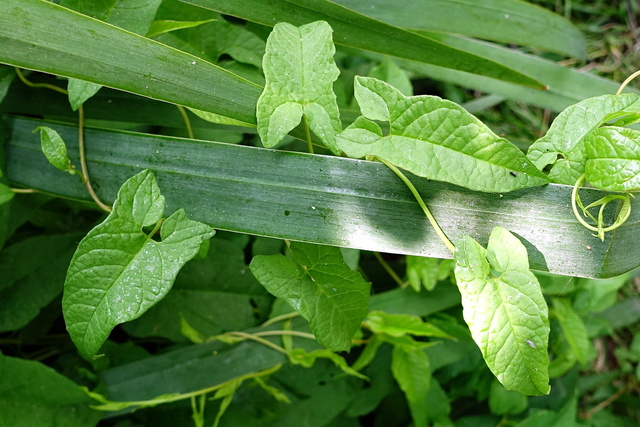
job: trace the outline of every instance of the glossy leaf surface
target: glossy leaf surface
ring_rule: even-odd
[[[65,143],[60,135],[54,129],[47,127],[40,127],[35,129],[40,131],[42,151],[51,165],[62,171],[68,171],[72,170],[71,162],[67,155],[67,149]]]
[[[297,243],[291,243],[292,259],[279,255],[264,255],[254,257],[250,265],[251,271],[267,290],[277,297],[285,299],[300,315],[309,321],[311,328],[319,343],[335,351],[350,350],[352,339],[368,311],[369,285],[358,272],[351,270],[345,262],[338,248]]]
[[[196,255],[202,241],[212,236],[213,232],[209,226],[187,219],[183,210],[179,210],[162,222],[160,230],[161,242],[157,242],[142,228],[156,225],[161,220],[165,203],[154,178],[150,172],[144,171],[128,180],[121,188],[111,214],[81,241],[69,267],[64,287],[63,311],[68,331],[75,344],[84,355],[91,356],[97,353],[115,325],[137,318],[166,295],[182,265]]]
[[[481,122],[457,104],[434,96],[421,96],[407,97],[385,82],[372,78],[356,77],[355,94],[363,115],[338,136],[338,147],[351,157],[375,156],[422,177],[448,182],[474,190],[488,192],[504,192],[548,183],[545,175],[534,166],[517,147],[496,135]],[[383,135],[379,126],[371,120],[390,122],[390,135]]]
[[[588,182],[596,188],[612,191],[632,191],[640,189],[640,130],[612,127],[603,127],[587,134],[584,140],[587,160],[585,166],[585,176]]]
[[[564,110],[553,122],[546,134],[532,144],[528,151],[527,156],[540,169],[550,168],[548,176],[554,182],[569,185],[573,185],[584,172],[586,157],[584,142],[585,136],[606,121],[638,110],[640,104],[635,104],[638,100],[638,94],[622,94],[620,95],[604,95],[584,100]]]
[[[326,22],[318,21],[299,27],[284,23],[276,24],[268,39],[263,64],[266,81],[265,89],[257,102],[257,114],[258,132],[265,147],[273,147],[283,139],[303,119],[309,127],[334,153],[339,154],[334,138],[342,129],[339,110],[333,88],[333,84],[340,72],[333,58],[335,51],[331,36],[332,32],[331,28]]]
[[[505,229],[497,227],[493,230],[486,250],[469,236],[461,238],[456,247],[455,259],[456,263],[455,275],[462,298],[463,316],[470,329],[472,337],[480,349],[487,365],[506,389],[529,395],[545,395],[550,391],[548,370],[549,362],[547,351],[549,331],[548,309],[537,280],[529,269],[527,250],[517,238]]]

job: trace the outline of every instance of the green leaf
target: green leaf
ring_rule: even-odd
[[[610,191],[632,191],[640,189],[640,131],[636,130],[617,127],[602,127],[587,134],[584,139],[587,159],[585,166],[585,177],[594,187]]]
[[[151,25],[147,33],[146,32],[146,37],[152,38],[161,34],[177,30],[191,28],[195,27],[211,22],[216,21],[213,19],[208,19],[210,20],[192,21],[161,20],[155,20]]]
[[[478,2],[474,0],[460,0],[453,2],[449,0],[404,0],[400,8],[396,3],[383,0],[335,0],[334,2],[371,17],[398,27],[409,29],[413,31],[429,31],[459,34],[482,39],[539,48],[582,59],[586,58],[585,41],[579,29],[572,25],[570,21],[546,9],[525,2],[510,0],[494,0],[490,2]],[[428,11],[429,19],[424,19],[424,14]]]
[[[488,401],[490,409],[493,414],[501,415],[518,414],[524,411],[528,405],[528,400],[526,396],[518,392],[507,390],[497,381],[493,381],[490,388]]]
[[[213,231],[209,226],[188,220],[183,210],[179,210],[162,222],[160,230],[161,242],[152,240],[153,234],[146,234],[143,229],[160,221],[164,207],[164,200],[153,176],[149,171],[143,171],[128,180],[121,188],[111,214],[81,241],[69,267],[64,287],[63,311],[67,328],[72,339],[82,354],[92,356],[97,353],[113,328],[117,325],[137,318],[166,295],[182,265],[196,255],[203,240],[213,236]]]
[[[495,78],[541,89],[543,84],[511,69],[462,50],[455,49],[426,37],[384,23],[355,12],[334,3],[323,0],[306,0],[293,2],[289,0],[245,0],[241,2],[232,2],[225,0],[181,0],[181,1],[271,27],[278,22],[287,22],[293,25],[300,25],[319,20],[325,20],[334,29],[336,44],[367,50],[391,56],[415,60],[421,62]]]
[[[68,172],[72,174],[76,173],[67,154],[67,149],[64,141],[57,131],[51,128],[44,126],[40,126],[34,130],[36,131],[40,130],[41,142],[41,147],[42,151],[51,165],[62,171]]]
[[[435,326],[429,323],[424,322],[419,316],[400,314],[389,314],[382,311],[371,311],[362,325],[377,334],[385,334],[395,337],[399,337],[407,335],[435,337],[448,338],[452,338],[451,336]]]
[[[548,358],[547,351],[549,330],[548,310],[538,282],[534,275],[530,272],[526,248],[517,238],[504,228],[496,227],[491,234],[487,248],[483,248],[469,236],[462,237],[456,247],[455,257],[456,265],[455,274],[456,280],[462,296],[463,316],[470,329],[472,337],[480,349],[487,365],[506,389],[529,395],[543,395],[549,392]]]
[[[541,170],[551,166],[548,176],[554,182],[562,184],[573,185],[584,172],[586,157],[584,139],[589,133],[608,120],[623,116],[640,108],[640,104],[633,105],[640,98],[635,94],[623,94],[619,95],[605,95],[589,98],[567,108],[555,119],[545,136],[534,142],[528,150],[527,157]]]
[[[102,417],[101,413],[90,408],[93,401],[79,388],[77,384],[50,368],[38,362],[19,359],[0,355],[0,412],[2,416],[0,420],[3,426],[95,426]]]
[[[300,243],[290,243],[293,260],[280,255],[255,256],[250,265],[251,271],[267,290],[277,297],[285,299],[301,316],[309,321],[311,328],[319,343],[335,351],[350,350],[352,338],[359,328],[368,311],[368,304],[370,283],[366,282],[358,272],[351,270],[345,262],[338,248]]]
[[[504,192],[548,183],[546,176],[532,164],[517,147],[496,135],[484,124],[457,104],[434,96],[422,96],[406,97],[396,89],[384,82],[372,78],[355,77],[355,94],[364,117],[357,120],[337,137],[337,146],[350,157],[361,158],[367,156],[375,156],[422,177],[448,182],[474,190],[488,192]],[[390,122],[390,133],[384,137],[378,125],[366,119]]]
[[[333,58],[335,48],[331,39],[332,29],[326,22],[319,21],[299,27],[284,23],[276,24],[268,39],[263,64],[266,81],[265,89],[257,103],[257,114],[258,132],[265,147],[273,147],[304,119],[311,130],[320,138],[322,142],[336,154],[341,153],[335,143],[335,137],[342,129],[336,97],[333,91],[333,84],[340,72]]]
[[[393,349],[391,367],[393,375],[404,394],[409,405],[410,411],[413,419],[414,425],[419,426],[427,425],[427,399],[431,378],[431,370],[428,356],[421,348],[402,345],[395,345]]]
[[[5,97],[12,82],[16,75],[16,74],[13,68],[8,66],[0,65],[0,104]]]
[[[417,292],[419,292],[423,286],[428,292],[434,289],[439,278],[439,264],[440,260],[435,258],[421,257],[408,255],[406,258],[406,271],[411,287]]]
[[[343,357],[328,349],[319,349],[311,352],[307,352],[303,349],[297,348],[289,352],[289,359],[292,364],[299,365],[309,368],[314,365],[317,359],[324,358],[331,361],[346,374],[365,380],[369,380],[367,377],[361,374],[349,366]]]
[[[584,323],[580,317],[573,309],[570,302],[564,299],[555,298],[551,301],[553,305],[552,314],[558,321],[562,329],[565,338],[579,363],[585,367],[587,360],[590,344]]]
[[[97,84],[80,80],[69,78],[68,85],[68,94],[70,103],[73,111],[77,111],[79,107],[83,105],[85,101],[89,99],[99,91],[102,86]]]
[[[406,72],[399,67],[395,62],[388,57],[385,57],[381,64],[378,65],[371,70],[368,76],[380,80],[384,81],[395,87],[406,96],[413,96],[413,86]]]
[[[15,196],[15,192],[9,187],[4,184],[0,183],[0,205],[1,205],[10,201]]]

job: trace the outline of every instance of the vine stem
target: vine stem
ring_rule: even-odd
[[[579,213],[577,203],[580,199],[578,193],[580,186],[585,178],[585,174],[582,174],[580,178],[576,182],[574,185],[571,196],[572,209],[577,220],[586,228],[591,231],[596,232],[600,232],[604,233],[609,232],[615,230],[620,227],[621,224],[615,224],[605,228],[600,229],[587,223],[582,217]],[[626,215],[626,216],[622,222],[626,221],[629,217],[630,213]],[[581,201],[579,205],[582,205]]]
[[[185,124],[188,136],[190,139],[194,139],[194,135],[190,120],[184,107],[176,104],[176,106],[180,113],[182,117]]]
[[[374,252],[373,254],[378,261],[385,270],[399,286],[400,287],[404,287],[404,283],[402,280],[395,272],[391,267],[383,258],[379,252]]]
[[[112,208],[101,201],[93,189],[88,171],[86,157],[84,139],[84,110],[81,105],[78,110],[79,116],[79,127],[78,142],[81,170],[84,178],[83,180],[85,187],[93,200],[100,208],[109,213],[112,211]]]
[[[450,251],[454,253],[455,249],[455,245],[450,241],[437,222],[426,205],[424,201],[411,181],[394,165],[380,158],[375,158],[390,169],[402,180],[412,193],[414,197],[422,209],[436,233]]]
[[[616,94],[617,95],[621,94],[624,89],[628,84],[630,82],[635,78],[639,76],[640,76],[640,69],[629,76],[620,86]]]
[[[307,123],[306,116],[303,116],[303,119],[305,134],[308,146],[308,149],[310,154],[314,154],[313,146],[309,127]]]

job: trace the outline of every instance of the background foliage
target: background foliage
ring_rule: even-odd
[[[637,425],[640,369],[639,286],[635,272],[603,280],[536,273],[550,311],[551,395],[531,398],[504,389],[490,373],[463,320],[459,294],[451,280],[452,266],[449,260],[385,253],[386,243],[377,245],[382,253],[293,243],[238,232],[284,237],[301,232],[307,241],[330,244],[304,220],[312,215],[331,220],[331,212],[318,212],[320,192],[309,193],[306,211],[283,210],[278,218],[255,210],[256,203],[273,203],[258,191],[243,193],[226,183],[219,198],[201,197],[200,181],[171,181],[175,166],[197,177],[216,167],[242,170],[246,187],[273,177],[276,183],[303,176],[287,185],[304,190],[312,173],[328,166],[323,162],[282,173],[234,150],[208,166],[197,163],[206,145],[182,139],[163,161],[160,151],[177,142],[140,136],[138,132],[261,147],[254,114],[264,80],[262,66],[266,37],[278,20],[298,25],[323,18],[333,26],[340,74],[334,88],[344,124],[359,116],[353,92],[354,75],[372,76],[397,86],[405,95],[435,94],[463,105],[497,133],[525,148],[545,133],[557,112],[589,96],[615,92],[618,82],[640,67],[638,5],[633,2],[536,2],[546,9],[529,9],[528,3],[512,1],[462,2],[457,10],[446,1],[413,0],[400,8],[381,1],[219,1],[211,0],[61,1],[56,3],[130,31],[126,33],[39,0],[5,1],[0,7],[0,78],[5,152],[0,187],[0,384],[0,425],[116,425],[308,425],[312,426],[391,425]],[[121,183],[143,167],[166,171],[158,175],[160,191],[167,192],[168,213],[188,205],[187,214],[197,219],[234,217],[227,231],[220,231],[183,267],[165,298],[139,318],[115,327],[97,360],[81,354],[70,339],[61,311],[63,286],[67,269],[80,239],[106,216],[89,202],[79,179],[47,165],[43,153],[29,148],[29,133],[41,124],[60,130],[74,163],[78,156],[73,142],[79,107],[87,125],[110,131],[86,131],[87,146],[102,139],[109,160],[90,164],[98,194],[111,203]],[[277,293],[278,281],[263,280],[273,263],[308,269],[317,284],[326,280],[320,259],[342,268],[341,278],[364,290],[371,281],[369,311],[351,352],[331,353],[348,348],[350,335],[334,342],[317,334],[319,326],[291,313],[297,296]],[[306,152],[303,126],[294,129],[277,147]],[[11,66],[24,67],[27,81],[67,88],[67,97],[43,87],[27,87]],[[136,159],[135,147],[153,140],[155,152]],[[409,236],[418,222],[395,210],[390,215],[406,222]],[[191,130],[176,107],[165,102],[190,107]],[[8,187],[36,187],[45,193],[15,194]],[[342,182],[350,180],[341,165],[332,169]],[[349,212],[350,217],[367,216],[366,206]],[[324,314],[330,314],[330,305],[315,293]],[[583,265],[602,263],[588,252]],[[593,276],[599,265],[575,275]],[[632,263],[638,264],[636,251],[627,250]],[[337,236],[353,248],[355,239]],[[350,233],[365,232],[352,224]],[[421,19],[428,8],[433,19]],[[197,201],[182,204],[189,194]]]

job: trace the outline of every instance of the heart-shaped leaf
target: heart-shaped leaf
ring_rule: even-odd
[[[603,127],[587,134],[584,140],[586,155],[588,159],[585,164],[585,179],[595,187],[610,191],[632,191],[640,189],[640,131],[636,130],[617,127]]]
[[[135,319],[163,298],[170,289],[180,268],[196,255],[203,240],[210,238],[215,233],[209,226],[187,219],[184,210],[177,211],[161,223],[160,232],[161,242],[152,239],[158,228],[164,208],[164,199],[152,174],[148,171],[144,171],[129,179],[122,185],[112,211],[104,221],[89,232],[81,241],[72,259],[64,285],[63,312],[68,332],[82,354],[92,356],[97,353],[115,325]],[[144,232],[143,227],[155,226],[151,232]]]
[[[526,248],[517,238],[504,228],[495,227],[491,235],[486,250],[469,236],[462,237],[456,248],[455,256],[456,265],[455,274],[457,283],[462,296],[463,316],[470,329],[473,338],[480,349],[484,359],[490,369],[507,390],[512,390],[529,395],[543,395],[549,392],[549,361],[547,353],[549,331],[548,309],[536,277],[530,272]]]

